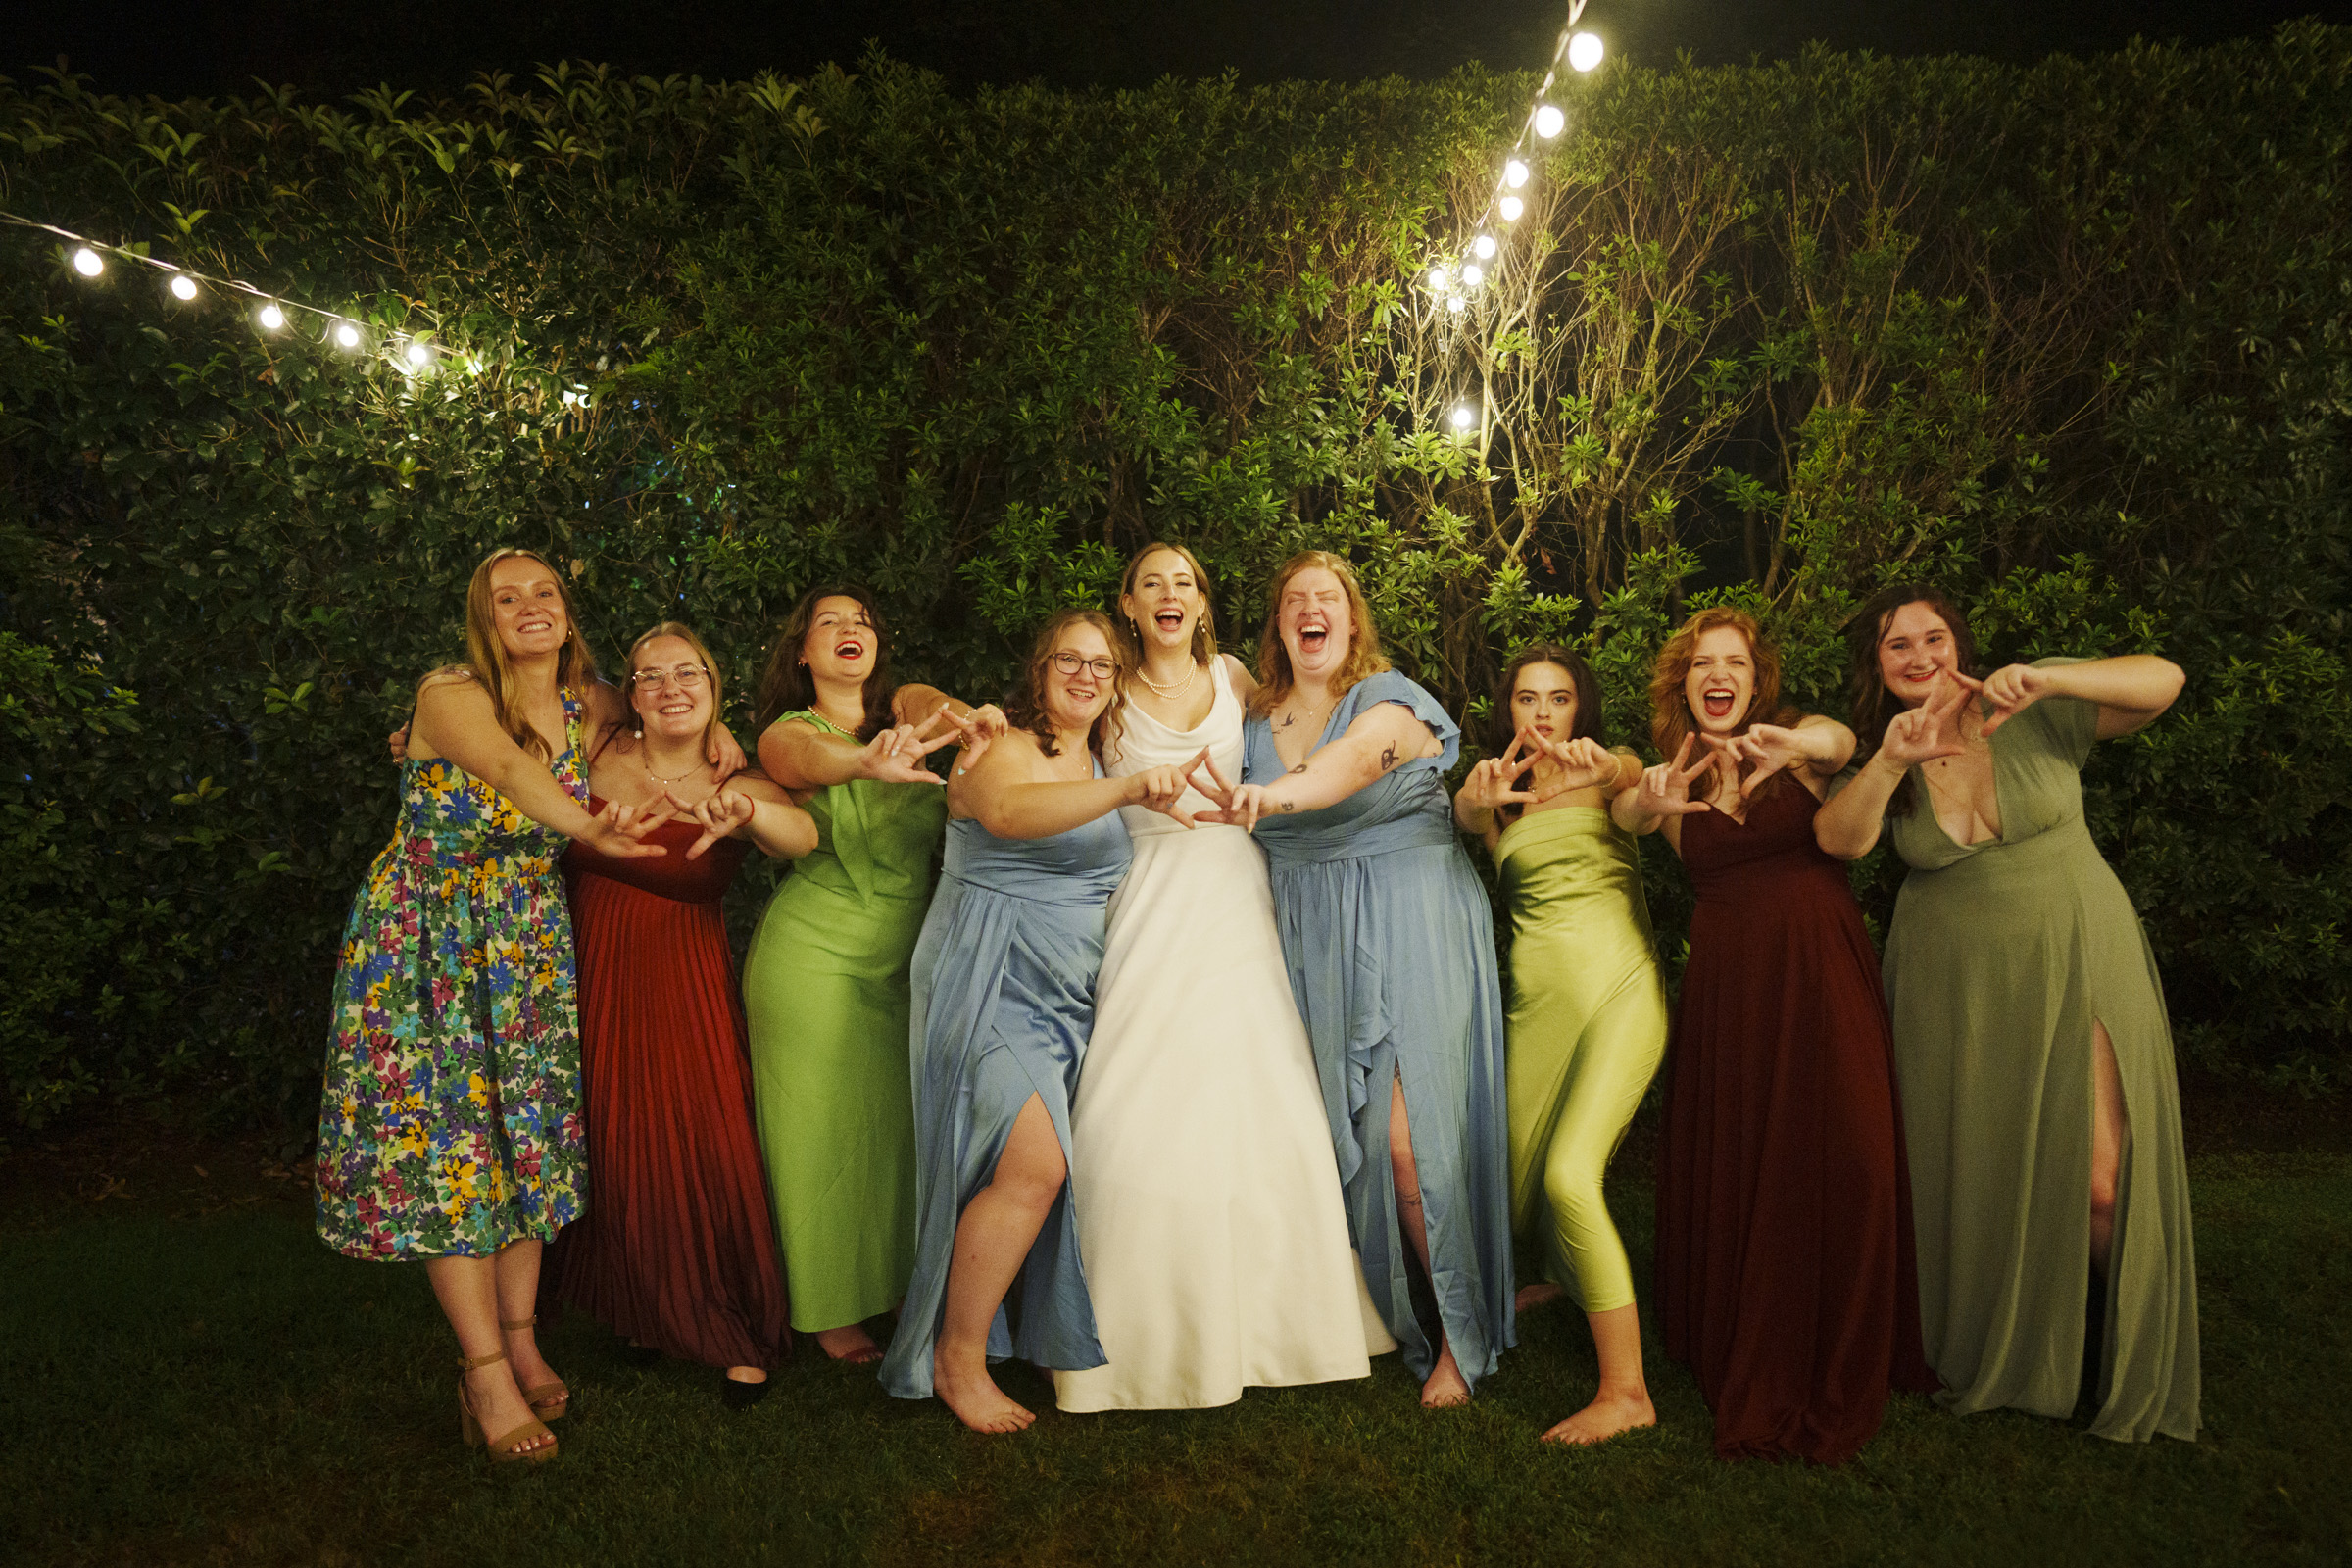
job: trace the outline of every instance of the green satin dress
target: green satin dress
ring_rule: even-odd
[[[774,896],[751,944],[743,977],[759,1131],[769,1181],[795,1330],[812,1332],[857,1323],[893,1308],[908,1288],[915,1255],[915,1145],[909,1049],[909,962],[930,901],[933,862],[948,817],[945,793],[939,786],[856,780],[820,790],[805,804],[819,830],[818,848],[799,861]],[[776,722],[802,721],[855,739],[813,711],[783,714]]]
[[[1664,1056],[1671,1020],[1655,957],[1635,839],[1598,807],[1564,807],[1523,814],[1500,834],[1494,857],[1512,915],[1506,1075],[1513,1225],[1521,1236],[1541,1229],[1546,1277],[1568,1289],[1588,1313],[1633,1305],[1636,1296],[1625,1250],[1602,1198],[1604,1171]]]
[[[2079,772],[2096,738],[2096,704],[2054,697],[2029,707],[1990,739],[2001,836],[1971,847],[1955,843],[1937,821],[1926,783],[1914,776],[1914,809],[1889,819],[1894,847],[1909,867],[1888,935],[1884,967],[1912,1181],[1925,1351],[1948,1389],[1939,1398],[1959,1413],[2005,1405],[2064,1418],[2077,1402],[2089,1279],[2093,1022],[2104,1022],[2113,1044],[2131,1128],[2119,1175],[2094,1435],[2120,1440],[2192,1439],[2199,1428],[2199,1342],[2189,1198],[2173,1046],[2156,964],[2130,899],[2085,826]]]

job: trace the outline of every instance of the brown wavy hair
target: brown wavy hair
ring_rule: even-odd
[[[1124,707],[1124,686],[1134,667],[1110,615],[1092,609],[1066,609],[1049,619],[1038,635],[1025,665],[1021,689],[1007,706],[1007,722],[1035,736],[1045,757],[1060,756],[1059,738],[1045,706],[1046,676],[1059,638],[1072,625],[1084,622],[1102,633],[1115,666],[1110,688],[1110,700],[1089,730],[1088,745],[1099,757],[1118,730],[1118,718]]]
[[[1893,614],[1909,604],[1924,604],[1941,618],[1952,635],[1960,673],[1981,676],[1979,652],[1965,614],[1950,597],[1933,586],[1896,583],[1880,590],[1862,605],[1849,624],[1849,714],[1858,742],[1853,764],[1864,764],[1882,745],[1888,724],[1905,709],[1884,685],[1877,653]],[[1890,796],[1886,810],[1888,815],[1907,816],[1917,803],[1911,775],[1907,770]]]
[[[1748,706],[1730,734],[1737,737],[1758,722],[1791,726],[1802,714],[1780,699],[1781,663],[1778,649],[1764,637],[1757,621],[1746,612],[1729,606],[1715,606],[1694,612],[1669,637],[1657,656],[1649,688],[1652,706],[1651,738],[1662,759],[1671,761],[1687,737],[1697,729],[1685,697],[1685,683],[1694,661],[1697,643],[1706,632],[1727,626],[1740,632],[1747,643],[1753,663],[1753,685]],[[1758,794],[1768,794],[1786,781],[1786,771],[1767,777]]]
[[[1210,601],[1207,575],[1192,550],[1180,544],[1154,540],[1132,555],[1120,581],[1119,600],[1131,595],[1142,565],[1152,554],[1164,552],[1177,555],[1192,572],[1202,602],[1200,615],[1193,635],[1191,651],[1196,663],[1204,666],[1212,665],[1217,655],[1212,605]],[[1133,664],[1140,668],[1144,657],[1140,630],[1121,616],[1120,638],[1127,643]]]
[[[1568,673],[1576,696],[1576,714],[1569,739],[1589,738],[1607,745],[1599,681],[1582,657],[1560,645],[1539,641],[1520,647],[1503,669],[1496,686],[1491,751],[1498,757],[1509,745],[1517,730],[1510,717],[1511,702],[1518,675],[1530,665],[1541,662],[1554,663]]]
[[[1278,570],[1268,590],[1268,608],[1258,651],[1257,673],[1263,682],[1249,707],[1252,715],[1268,715],[1290,693],[1297,680],[1278,629],[1282,595],[1290,580],[1304,570],[1319,567],[1331,571],[1339,580],[1348,598],[1352,622],[1349,654],[1330,684],[1334,704],[1357,682],[1393,667],[1383,654],[1367,601],[1351,564],[1343,557],[1328,551],[1309,550],[1291,557]]]
[[[762,733],[783,713],[813,710],[817,695],[813,679],[801,656],[818,604],[830,597],[850,598],[863,608],[877,643],[874,664],[860,689],[864,717],[857,732],[857,740],[866,741],[892,722],[892,699],[896,689],[889,678],[890,636],[871,591],[859,585],[828,582],[808,589],[788,612],[768,654],[756,694],[757,733]]]
[[[530,755],[543,761],[553,761],[551,748],[528,719],[519,680],[497,633],[491,577],[495,565],[510,559],[527,559],[543,565],[556,585],[566,619],[566,638],[557,657],[558,688],[583,692],[598,679],[597,666],[564,576],[540,552],[522,547],[502,547],[491,552],[478,565],[467,584],[466,616],[467,662],[438,667],[419,680],[418,691],[437,678],[469,674],[489,694],[497,725]]]
[[[624,660],[630,690],[624,693],[633,722],[630,726],[641,740],[643,733],[643,716],[635,710],[634,701],[638,655],[650,641],[666,636],[682,640],[692,648],[710,682],[711,709],[702,736],[705,755],[723,724],[723,683],[719,667],[706,644],[692,628],[676,620],[664,620],[650,628],[632,643]]]

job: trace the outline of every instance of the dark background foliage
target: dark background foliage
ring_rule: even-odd
[[[383,744],[421,670],[457,652],[463,581],[490,546],[522,541],[568,564],[605,656],[664,614],[702,626],[724,662],[738,720],[769,630],[807,583],[851,575],[882,592],[906,674],[990,695],[1048,608],[1103,599],[1127,551],[1156,535],[1192,542],[1215,574],[1220,626],[1249,654],[1272,564],[1309,542],[1356,557],[1396,660],[1475,721],[1507,646],[1536,633],[1575,638],[1602,668],[1617,735],[1638,737],[1645,664],[1673,616],[1717,598],[1752,605],[1785,640],[1795,694],[1842,714],[1842,626],[1857,599],[1893,574],[1956,590],[1995,658],[2162,649],[2190,672],[2183,703],[2147,736],[2102,748],[2087,776],[2094,828],[2145,913],[2189,1058],[2318,1092],[2347,1072],[2348,447],[2352,382],[2352,229],[2344,195],[2352,33],[2306,25],[2199,51],[2159,46],[2033,66],[1809,53],[1746,67],[1607,68],[1563,95],[1573,128],[1542,158],[1532,205],[1474,308],[1456,318],[1415,280],[1474,222],[1535,80],[1466,69],[1431,82],[1165,81],[1133,91],[953,90],[905,64],[716,84],[570,66],[448,93],[126,100],[61,76],[0,86],[0,206],[438,339],[480,363],[416,376],[300,330],[270,336],[221,294],[182,307],[126,265],[87,283],[50,236],[0,228],[0,818],[11,874],[0,888],[0,1074],[11,1119],[34,1124],[96,1093],[191,1087],[225,1119],[308,1120],[336,935],[394,807]],[[1680,948],[1682,876],[1662,851],[1646,857],[1665,946]],[[1897,871],[1874,860],[1856,874],[1882,916]]]

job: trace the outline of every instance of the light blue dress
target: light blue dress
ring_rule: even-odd
[[[1431,695],[1401,674],[1387,671],[1353,685],[1336,706],[1317,745],[1329,744],[1376,703],[1398,702],[1427,725],[1444,746],[1441,756],[1406,762],[1331,808],[1260,819],[1255,833],[1267,856],[1290,982],[1312,1045],[1353,1234],[1373,1299],[1417,1376],[1428,1376],[1437,1357],[1412,1313],[1389,1148],[1392,1080],[1402,1081],[1430,1245],[1432,1284],[1447,1340],[1464,1378],[1474,1385],[1515,1342],[1504,1062],[1505,1019],[1488,897],[1458,839],[1443,775],[1458,757],[1459,729]],[[1246,732],[1245,780],[1269,785],[1284,775],[1268,720],[1253,717]]]
[[[1062,834],[1039,840],[1000,840],[972,819],[948,823],[944,868],[911,960],[910,1043],[915,1104],[917,1237],[913,1275],[882,1371],[883,1388],[898,1397],[922,1398],[933,1395],[933,1350],[942,1326],[956,1230],[965,1204],[988,1183],[1019,1113],[1033,1094],[1043,1100],[1067,1161],[1071,1146],[1069,1107],[1094,1021],[1095,986],[1104,950],[1105,906],[1133,858],[1127,829],[1116,811]],[[988,1337],[991,1360],[1016,1355],[1048,1368],[1081,1370],[1104,1365],[1080,1253],[1079,1231],[1065,1184],[1022,1265],[1018,1342],[1001,1304]]]

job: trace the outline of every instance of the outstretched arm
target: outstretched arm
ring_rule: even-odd
[[[1821,807],[1814,819],[1816,842],[1824,852],[1841,860],[1854,860],[1869,853],[1881,836],[1886,808],[1895,789],[1912,767],[1936,758],[1959,755],[1967,749],[1960,738],[1958,712],[1976,687],[1966,677],[1948,672],[1941,690],[1921,706],[1893,717],[1879,748],[1848,784]]]
[[[2089,700],[2098,706],[2096,736],[2103,741],[2138,731],[2163,713],[2180,697],[2185,674],[2169,660],[2147,655],[2128,655],[2043,668],[2014,663],[1992,672],[1983,683],[1984,694],[1996,710],[1983,727],[1988,735],[2031,704],[2050,695]]]
[[[1359,714],[1341,737],[1318,750],[1280,780],[1268,785],[1230,784],[1205,761],[1206,778],[1196,772],[1194,785],[1218,802],[1218,810],[1203,814],[1201,819],[1252,828],[1262,816],[1316,810],[1333,807],[1409,760],[1443,754],[1443,745],[1429,726],[1400,703],[1380,702]]]
[[[668,813],[607,812],[601,819],[579,805],[543,762],[525,750],[497,723],[489,695],[478,681],[454,679],[431,681],[419,694],[413,727],[419,741],[500,794],[524,814],[548,829],[588,843],[607,854],[622,857],[664,854],[659,846],[642,845],[637,838]]]
[[[951,781],[949,799],[953,813],[978,821],[993,837],[1030,841],[1054,836],[1091,822],[1125,805],[1139,805],[1168,815],[1189,829],[1196,819],[1176,805],[1187,789],[1183,768],[1162,767],[1128,776],[1082,780],[1056,779],[1048,770],[1048,760],[1033,746],[995,744]]]
[[[941,781],[921,760],[932,751],[963,741],[967,729],[963,722],[934,704],[923,724],[898,724],[885,728],[865,743],[825,731],[803,720],[772,723],[758,744],[761,770],[779,785],[795,792],[823,788],[863,777],[880,781],[936,784]]]

